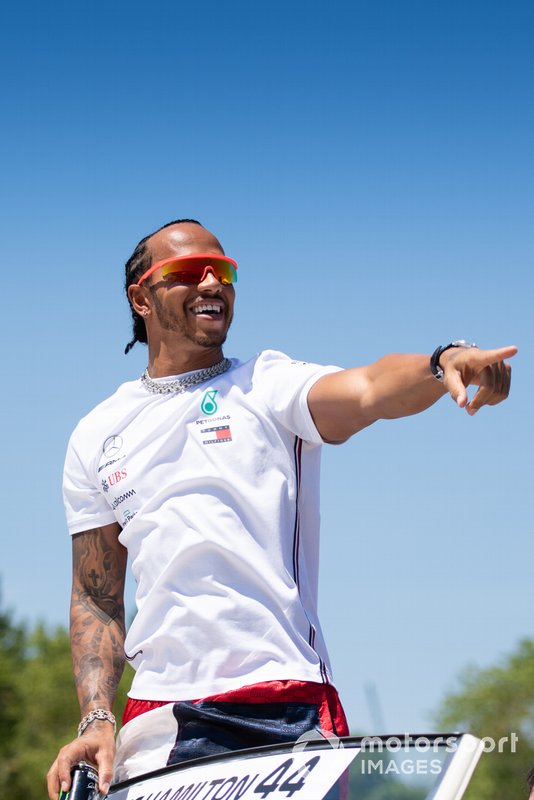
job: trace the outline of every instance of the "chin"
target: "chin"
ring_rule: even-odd
[[[194,337],[194,341],[199,345],[206,348],[217,347],[222,346],[226,340],[227,336],[226,331],[224,334],[210,335],[204,334],[200,334]]]
[[[229,325],[223,330],[208,332],[197,331],[193,338],[196,343],[201,346],[210,348],[211,347],[220,347],[225,343],[229,329]]]

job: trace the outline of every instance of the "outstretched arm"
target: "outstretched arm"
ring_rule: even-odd
[[[119,541],[120,526],[115,523],[73,536],[73,580],[71,604],[71,645],[74,675],[82,719],[95,708],[111,710],[124,665],[125,616],[124,611],[124,587],[127,553]],[[70,770],[79,760],[85,760],[98,767],[100,790],[106,794],[111,781],[115,747],[113,726],[108,720],[93,720],[79,737],[61,749],[48,774],[48,789],[50,800],[56,800],[60,789],[67,790],[70,786]]]
[[[344,370],[324,376],[311,389],[308,396],[308,404],[315,423],[324,440],[331,442],[341,442],[379,419],[391,419],[419,413],[429,407],[448,392],[455,402],[472,415],[483,405],[494,405],[508,397],[510,382],[510,366],[503,360],[514,356],[518,349],[513,346],[492,350],[484,350],[476,348],[451,348],[442,353],[439,363],[444,372],[443,383],[437,380],[429,369],[430,355],[406,354],[390,354],[368,366]],[[467,388],[471,384],[479,387],[472,400],[468,403]]]

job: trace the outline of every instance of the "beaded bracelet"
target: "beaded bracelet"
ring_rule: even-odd
[[[98,708],[89,712],[81,721],[78,727],[78,737],[80,737],[91,723],[96,720],[105,720],[109,722],[113,725],[114,733],[116,732],[116,720],[113,714],[105,708]]]

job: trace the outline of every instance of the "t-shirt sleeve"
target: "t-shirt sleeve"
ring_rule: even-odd
[[[81,442],[76,430],[69,441],[65,462],[63,478],[63,496],[68,529],[71,535],[115,522],[116,518],[100,490],[95,478],[90,476],[91,468],[91,460],[89,455],[84,461],[80,454]]]
[[[277,351],[265,351],[259,356],[255,370],[254,381],[258,383],[261,393],[270,412],[282,426],[305,441],[315,444],[322,444],[323,440],[315,425],[309,409],[307,399],[309,391],[316,381],[323,376],[342,369],[337,366],[326,366],[293,360],[288,356]]]

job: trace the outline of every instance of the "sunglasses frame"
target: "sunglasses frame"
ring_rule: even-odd
[[[236,271],[238,269],[236,261],[222,254],[210,253],[195,253],[182,256],[178,256],[162,260],[152,265],[140,278],[135,285],[139,286],[158,269],[172,263],[182,261],[199,259],[204,260],[208,259],[219,260],[230,263]],[[205,274],[205,270],[204,275],[199,282],[203,281]],[[210,265],[206,264],[206,270]],[[237,280],[237,274],[234,282],[234,284]],[[216,271],[214,275],[218,278]],[[222,285],[232,285],[230,283]]]

